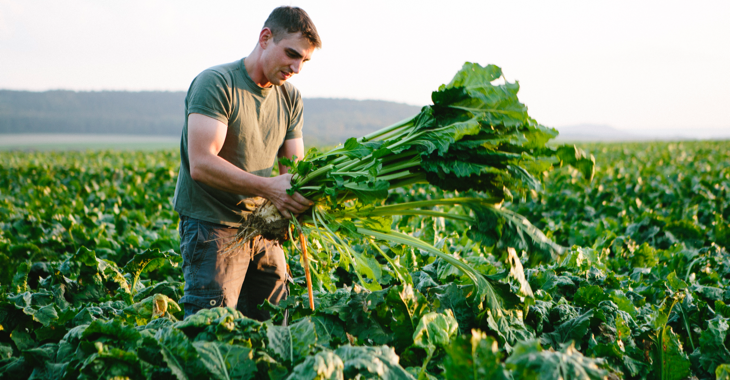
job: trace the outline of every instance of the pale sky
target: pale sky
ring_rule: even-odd
[[[186,90],[194,76],[207,67],[240,59],[252,51],[263,23],[272,9],[281,4],[299,6],[307,11],[317,27],[324,45],[291,81],[308,97],[330,97],[389,100],[422,106],[430,103],[430,93],[453,76],[465,61],[501,65],[508,80],[520,80],[520,97],[538,122],[555,128],[583,123],[604,124],[635,133],[730,137],[730,1],[432,1],[247,1],[63,0],[0,0],[0,89],[37,90],[60,89],[85,90]]]

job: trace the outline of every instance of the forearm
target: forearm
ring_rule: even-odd
[[[279,173],[280,175],[283,174],[288,173],[288,167],[281,164],[278,164]]]
[[[284,157],[291,159],[295,157],[297,162],[302,159],[304,155],[304,147],[302,138],[297,138],[293,139],[286,140],[280,149],[277,155],[279,158]],[[280,164],[278,165],[280,174],[288,173],[288,167]]]
[[[209,156],[205,157],[201,157],[195,162],[191,162],[191,177],[196,181],[203,183],[212,187],[232,193],[248,196],[260,196],[265,197],[268,192],[269,182],[268,178],[260,177],[242,170],[219,156]]]

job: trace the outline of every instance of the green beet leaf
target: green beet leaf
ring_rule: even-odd
[[[678,336],[672,331],[671,327],[667,326],[659,331],[654,344],[654,348],[652,352],[653,368],[654,378],[662,380],[677,380],[686,378],[690,373],[690,363],[689,359],[684,351]]]
[[[513,310],[506,312],[487,310],[482,316],[487,327],[496,334],[501,344],[504,344],[507,351],[511,351],[513,345],[520,341],[528,340],[534,338],[534,333],[525,326],[521,310]]]
[[[163,294],[154,294],[124,309],[124,312],[133,316],[136,317],[139,324],[146,324],[149,320],[162,317],[166,317],[176,322],[175,314],[180,315],[182,311],[181,307],[174,301],[165,295]]]
[[[206,378],[210,376],[209,370],[201,359],[196,349],[184,333],[174,328],[166,327],[159,330],[155,337],[158,341],[165,364],[179,380]]]
[[[599,286],[595,285],[590,285],[578,289],[574,297],[574,302],[577,306],[594,308],[598,306],[599,303],[608,299],[610,295],[606,294],[605,290]]]
[[[325,350],[308,357],[294,368],[291,373],[287,378],[287,380],[344,380],[344,364],[341,358],[331,351]]]
[[[132,275],[132,283],[131,285],[132,293],[137,293],[138,291],[137,286],[141,273],[145,271],[151,271],[161,266],[166,262],[170,262],[175,267],[182,259],[179,255],[172,251],[162,252],[157,249],[149,249],[137,254],[123,267],[125,272]]]
[[[251,348],[217,342],[196,341],[192,344],[197,351],[200,359],[209,371],[210,377],[215,379],[228,380],[236,379],[247,380],[255,378],[256,366],[253,357],[253,353]]]
[[[442,348],[448,345],[452,337],[456,335],[458,331],[458,323],[454,317],[451,310],[448,308],[444,314],[431,312],[425,315],[421,318],[413,334],[413,341],[415,346],[423,348],[429,351],[433,351],[438,348]]]
[[[576,350],[572,343],[557,351],[549,351],[543,350],[539,343],[534,340],[522,342],[516,345],[513,352],[505,362],[508,369],[512,370],[514,380],[531,379],[545,380],[552,379],[577,380],[591,380],[606,379],[607,371],[601,368],[604,364],[603,359],[594,359],[586,357]]]
[[[344,366],[343,372],[346,379],[358,378],[358,374],[362,378],[380,378],[386,380],[415,380],[414,377],[399,365],[399,359],[392,348],[385,346],[378,346],[374,347],[345,345],[338,348],[334,351],[337,356],[341,358]]]
[[[571,146],[567,145],[563,145],[558,148],[555,154],[560,160],[560,166],[565,165],[570,165],[578,169],[586,180],[592,180],[595,174],[595,159],[592,155],[586,156],[585,152],[574,145]]]
[[[191,331],[200,330],[212,324],[216,324],[221,321],[221,319],[227,316],[231,316],[235,319],[244,318],[240,311],[230,307],[218,307],[210,309],[203,309],[182,321],[175,323],[174,328],[186,331]]]
[[[124,323],[119,319],[115,319],[108,321],[97,319],[92,322],[89,326],[84,329],[80,337],[82,341],[93,342],[99,342],[126,350],[130,350],[135,348],[139,339],[141,339],[140,333],[133,327]]]
[[[304,318],[288,326],[278,326],[271,324],[267,324],[266,330],[266,334],[268,341],[268,347],[276,358],[292,367],[304,360],[312,351],[318,340],[315,323],[309,318]]]
[[[468,295],[471,290],[471,286],[462,286],[452,283],[448,285],[443,285],[431,288],[428,293],[429,297],[434,303],[438,302],[438,308],[433,311],[440,313],[445,313],[447,309],[452,311],[459,327],[460,334],[468,334],[475,325],[476,318],[475,309],[468,301]],[[428,276],[424,272],[423,276]]]
[[[389,289],[385,300],[387,305],[390,306],[387,318],[393,322],[389,326],[393,331],[395,338],[394,346],[400,348],[404,348],[410,345],[413,341],[413,335],[422,317],[428,310],[428,303],[425,297],[419,292],[415,290],[408,284],[403,286],[394,286]]]
[[[26,260],[20,263],[17,268],[17,271],[13,277],[11,284],[12,291],[16,293],[20,293],[24,292],[28,290],[28,286],[27,279],[32,265],[31,261]]]
[[[587,333],[590,326],[590,321],[594,314],[594,309],[589,309],[587,312],[575,318],[566,321],[555,327],[553,332],[543,334],[540,338],[540,342],[544,345],[557,349],[561,347],[565,343],[572,341],[581,342]]]
[[[713,373],[720,364],[726,363],[730,363],[730,351],[725,344],[730,328],[729,323],[730,319],[717,315],[708,322],[706,330],[701,333],[699,341],[700,345],[699,354],[699,362],[701,366],[706,372]]]
[[[730,380],[730,364],[722,364],[717,367],[715,371],[716,379],[719,380]]]
[[[10,333],[10,338],[15,345],[18,350],[27,350],[36,347],[38,343],[34,340],[30,333],[24,328],[17,328]]]
[[[444,360],[444,378],[448,380],[455,380],[508,379],[509,377],[504,366],[501,362],[501,355],[499,351],[497,342],[492,338],[477,330],[472,330],[471,335],[462,335],[453,339],[451,343],[446,349],[446,356]]]
[[[96,346],[99,348],[98,352],[93,354],[86,359],[80,369],[81,376],[79,378],[142,378],[142,371],[139,359],[135,353],[112,347],[105,346],[100,344]]]

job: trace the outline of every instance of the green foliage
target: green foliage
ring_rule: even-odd
[[[727,338],[729,328],[728,325],[728,319],[720,316],[717,316],[708,322],[706,330],[702,332],[699,339],[700,347],[698,351],[699,363],[702,368],[709,373],[713,373],[720,364],[726,363],[730,363],[730,353],[725,342]]]
[[[663,327],[659,332],[654,347],[652,359],[654,363],[654,374],[657,379],[685,379],[690,373],[690,363],[689,359],[684,351],[678,336],[672,331],[670,327]]]
[[[730,364],[720,364],[715,371],[716,379],[721,380],[725,380],[730,379]]]
[[[167,252],[160,252],[158,249],[150,250],[149,249],[137,254],[125,265],[123,269],[132,276],[132,281],[131,286],[132,292],[136,293],[137,286],[141,273],[145,271],[152,271],[168,262],[172,262],[174,266],[183,259],[173,251]]]
[[[486,379],[507,379],[508,375],[501,361],[501,354],[499,351],[497,342],[492,338],[481,332],[473,329],[471,336],[467,335],[462,335],[456,338],[447,349],[447,355],[444,362],[444,378],[450,380],[458,380],[469,379],[473,380]]]
[[[311,231],[308,237],[314,275],[316,311],[309,309],[299,252],[292,242],[283,243],[294,278],[289,299],[278,305],[264,305],[274,316],[268,322],[255,321],[228,307],[203,310],[183,321],[178,301],[183,292],[175,214],[170,206],[177,160],[173,153],[89,152],[0,154],[0,255],[6,264],[0,270],[0,378],[58,378],[241,379],[456,378],[625,378],[630,379],[727,378],[730,355],[728,348],[730,259],[728,254],[730,149],[727,142],[583,145],[596,154],[596,174],[590,183],[576,169],[551,162],[549,175],[539,174],[545,190],[498,200],[476,192],[450,192],[423,183],[391,190],[385,202],[335,209],[338,235]],[[459,99],[459,107],[474,107],[463,94],[444,87],[443,95]],[[480,299],[474,279],[483,278],[488,295]],[[361,144],[350,144],[353,158],[379,149],[362,151]],[[358,232],[364,230],[393,235],[381,240]],[[335,235],[347,237],[346,249],[332,244]],[[489,117],[507,123],[522,110],[516,106],[514,115]],[[535,136],[546,139],[551,133],[535,127]],[[283,313],[289,313],[289,324],[282,327]],[[362,279],[349,269],[362,267]],[[492,67],[485,75],[499,75]]]
[[[557,351],[545,351],[537,341],[527,341],[517,345],[513,353],[505,362],[508,368],[513,369],[514,379],[577,379],[584,380],[605,378],[608,372],[600,368],[603,364],[602,360],[591,359],[584,356],[576,350],[572,343]]]

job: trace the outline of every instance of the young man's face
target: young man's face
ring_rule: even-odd
[[[262,56],[264,74],[270,83],[276,85],[281,85],[293,75],[300,72],[304,63],[310,59],[315,47],[300,33],[295,33],[286,35],[277,44],[273,38],[269,41]]]

